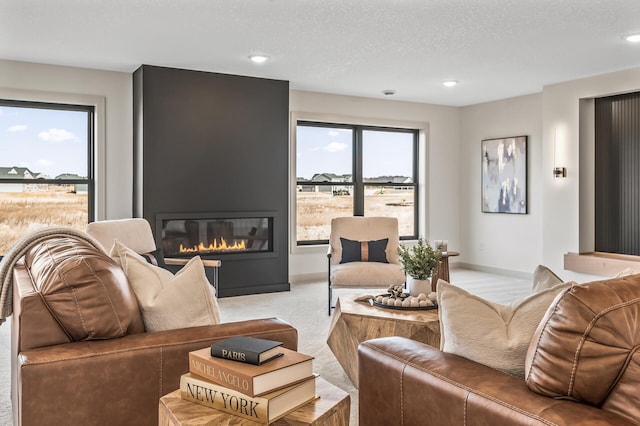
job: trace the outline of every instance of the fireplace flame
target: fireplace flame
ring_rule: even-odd
[[[184,247],[181,243],[179,249],[179,253],[183,254],[192,253],[220,252],[223,251],[241,251],[246,250],[246,245],[244,240],[236,241],[232,244],[227,243],[224,238],[220,238],[220,242],[216,239],[211,243],[207,246],[201,242],[197,246],[189,247]]]

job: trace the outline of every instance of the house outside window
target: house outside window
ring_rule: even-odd
[[[401,239],[416,239],[418,234],[418,135],[418,129],[394,128],[305,121],[298,121],[296,127],[296,235],[298,246],[328,243],[331,218],[345,216],[385,216],[398,218]]]
[[[17,101],[0,99],[0,256],[5,255],[12,245],[29,233],[42,227],[53,226],[68,227],[84,231],[88,222],[94,220],[94,168],[93,163],[94,141],[94,106]]]

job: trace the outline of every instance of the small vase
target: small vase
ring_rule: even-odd
[[[411,296],[417,296],[421,293],[428,295],[431,291],[431,283],[430,279],[420,280],[414,278],[408,275],[407,274],[406,281],[406,287],[408,291]]]

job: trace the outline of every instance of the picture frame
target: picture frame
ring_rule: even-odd
[[[481,140],[481,206],[483,213],[528,214],[528,173],[527,136],[515,136],[492,139]]]

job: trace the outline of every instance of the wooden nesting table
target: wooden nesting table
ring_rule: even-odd
[[[400,336],[428,344],[436,348],[440,348],[440,327],[437,309],[427,310],[396,310],[371,306],[368,301],[360,302],[353,301],[358,296],[352,295],[338,297],[327,341],[329,347],[355,387],[358,387],[358,346],[361,342],[378,337]]]
[[[303,425],[326,426],[348,426],[350,414],[350,397],[348,393],[334,386],[320,377],[316,378],[316,393],[319,397],[273,423],[274,426],[299,426]],[[213,409],[181,398],[180,390],[176,390],[162,397],[159,403],[159,426],[250,426],[259,425],[256,422],[237,416]]]

